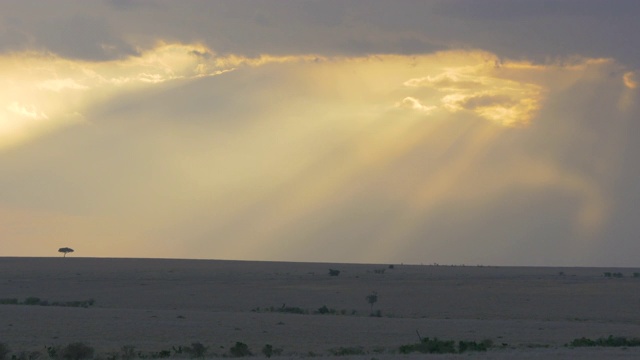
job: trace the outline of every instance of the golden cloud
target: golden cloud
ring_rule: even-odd
[[[258,66],[272,62],[285,62],[299,60],[295,57],[262,56],[257,58],[247,58],[233,55],[227,56],[217,56],[206,47],[198,44],[174,44],[160,43],[155,47],[143,52],[139,55],[120,60],[97,62],[82,61],[66,59],[50,53],[26,52],[8,54],[0,57],[0,86],[5,90],[0,90],[0,148],[15,145],[58,128],[81,121],[84,112],[92,106],[125,92],[138,91],[153,86],[159,86],[173,80],[198,78],[219,75],[242,66]]]
[[[638,86],[638,82],[636,78],[636,73],[634,72],[626,72],[623,76],[623,81],[626,87],[630,89],[636,89]]]
[[[403,84],[408,87],[428,87],[446,94],[440,100],[443,108],[451,112],[456,112],[465,110],[470,111],[483,118],[505,126],[527,125],[539,109],[542,98],[542,92],[540,87],[531,83],[503,78],[496,75],[496,65],[484,60],[478,63],[459,67],[442,69],[440,73],[406,80]]]

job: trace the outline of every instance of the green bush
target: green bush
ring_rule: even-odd
[[[191,347],[186,347],[185,350],[188,353],[194,358],[200,358],[204,357],[208,349],[209,348],[205,346],[201,343],[199,342],[195,342],[191,344]]]
[[[4,305],[8,304],[11,305],[18,304],[18,299],[16,298],[2,298],[4,299],[0,299],[0,304]]]
[[[493,346],[493,340],[486,339],[478,343],[474,341],[459,341],[458,346],[458,351],[461,353],[468,351],[480,351],[485,352]]]
[[[361,347],[342,347],[338,348],[329,350],[330,353],[335,356],[341,356],[360,355],[364,355],[365,353],[364,349]]]
[[[599,338],[595,340],[590,339],[584,337],[575,339],[567,345],[569,346],[574,347],[593,347],[597,346],[604,347],[633,347],[640,346],[640,338],[636,338],[628,339],[624,337],[615,337],[611,335],[606,338]]]
[[[57,359],[59,350],[58,347],[54,346],[48,346],[47,348],[46,346],[47,355],[48,355],[50,359]]]
[[[240,342],[236,342],[234,346],[229,349],[229,352],[231,356],[236,357],[240,357],[251,356],[252,354],[247,344]]]
[[[9,347],[8,345],[4,343],[0,343],[0,360],[5,360],[7,359],[10,352],[11,352]]]
[[[83,360],[92,358],[94,353],[94,349],[88,345],[82,342],[75,342],[68,345],[61,350],[60,354],[63,359],[68,360]]]
[[[136,356],[135,346],[131,345],[125,345],[121,347],[121,349],[120,354],[123,360],[131,360],[135,358]]]
[[[17,355],[18,356],[14,355],[10,358],[17,360],[37,360],[42,354],[38,351],[22,351]]]
[[[270,358],[273,354],[273,346],[269,344],[266,344],[262,349],[262,353],[268,358]]]
[[[427,337],[428,338],[423,338],[421,342],[414,344],[404,345],[399,348],[399,352],[403,354],[408,354],[413,352],[428,353],[437,353],[441,354],[446,353],[457,353],[454,340],[447,340],[443,341],[436,338],[431,339]]]
[[[24,302],[25,305],[40,305],[41,301],[40,298],[36,297],[29,297],[25,299]]]

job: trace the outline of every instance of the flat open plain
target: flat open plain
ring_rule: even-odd
[[[405,355],[397,353],[400,345],[418,343],[418,336],[455,340],[492,340],[496,347],[485,353],[476,352],[453,355],[427,355],[436,358],[528,359],[539,358],[640,358],[640,348],[571,348],[563,345],[578,337],[596,338],[609,336],[640,337],[640,279],[632,276],[639,269],[458,266],[389,265],[262,262],[205,260],[71,258],[0,258],[0,299],[37,297],[50,303],[95,299],[89,308],[27,305],[0,305],[0,342],[8,344],[13,351],[41,351],[46,359],[45,347],[81,341],[93,346],[100,358],[119,352],[123,345],[132,345],[140,352],[150,354],[199,342],[209,347],[208,357],[225,354],[236,342],[244,342],[259,357],[265,343],[282,350],[281,358],[316,356],[330,357],[334,349],[360,347],[367,353],[358,358],[418,358],[425,354]],[[381,312],[381,317],[369,317],[371,309],[366,297],[374,291],[379,295],[372,310]],[[278,313],[281,307],[307,309],[309,314]],[[323,306],[343,314],[313,314]],[[624,278],[604,277],[604,272],[621,272]],[[329,269],[341,270],[340,276],[329,276]]]

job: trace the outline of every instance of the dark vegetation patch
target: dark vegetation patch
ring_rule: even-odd
[[[576,347],[633,347],[640,346],[640,338],[632,338],[628,339],[625,337],[618,337],[610,335],[606,338],[602,337],[594,340],[584,337],[575,339],[565,346]]]
[[[402,354],[407,354],[415,352],[424,353],[446,354],[449,353],[462,353],[472,351],[487,351],[493,347],[493,341],[488,339],[479,342],[473,341],[460,341],[457,343],[453,340],[441,340],[437,338],[427,338],[422,338],[420,342],[413,344],[404,345],[400,346],[399,351]]]
[[[17,305],[40,306],[49,306],[72,307],[80,307],[87,308],[95,304],[95,300],[94,299],[71,301],[49,301],[45,299],[41,299],[38,297],[32,297],[34,296],[25,298],[22,302],[15,298],[4,298],[0,299],[0,305]]]

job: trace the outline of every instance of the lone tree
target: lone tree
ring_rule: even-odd
[[[369,304],[370,304],[371,308],[371,314],[373,314],[373,305],[377,302],[378,298],[378,295],[376,291],[373,291],[371,294],[366,296],[366,299]]]
[[[62,247],[64,248],[61,248],[57,251],[64,254],[63,257],[67,257],[65,256],[67,255],[65,254],[74,252],[74,250],[70,248],[66,247]]]

